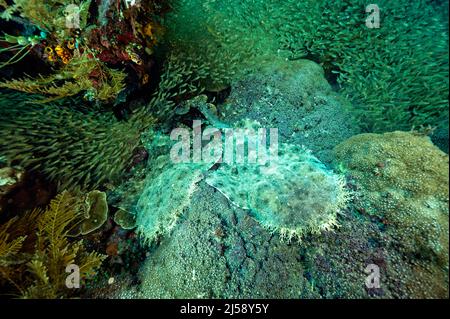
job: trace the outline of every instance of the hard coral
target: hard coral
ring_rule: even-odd
[[[449,157],[430,142],[428,137],[418,135],[411,132],[397,132],[381,134],[364,134],[355,136],[337,146],[335,150],[337,161],[342,163],[359,188],[362,205],[366,213],[379,217],[385,223],[387,231],[397,240],[405,255],[418,256],[423,259],[435,260],[440,265],[448,269],[448,255],[449,217],[448,213],[449,195],[449,173],[448,169]]]
[[[87,193],[84,197],[84,203],[82,204],[84,209],[84,218],[79,226],[79,230],[81,235],[86,235],[99,229],[106,221],[108,217],[108,205],[107,200],[106,193],[96,190]]]

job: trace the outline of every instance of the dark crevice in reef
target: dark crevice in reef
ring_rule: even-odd
[[[24,212],[29,211],[37,207],[45,207],[56,194],[56,186],[40,174],[32,171],[26,171],[19,183],[14,186],[14,188],[5,195],[0,197],[0,207],[3,212],[0,216],[0,224],[13,217],[18,216]]]
[[[225,89],[217,92],[213,92],[207,91],[204,93],[207,95],[208,99],[208,103],[219,104],[220,104],[224,103],[231,93],[231,86],[229,86]]]
[[[51,72],[49,65],[35,55],[31,53],[25,55],[25,57],[16,63],[0,68],[0,78],[3,81],[19,77],[23,77],[24,74],[31,77],[41,75],[45,76]],[[38,34],[37,29],[32,26],[26,27],[13,20],[7,21],[3,19],[0,19],[0,28],[3,32],[1,33],[10,34],[16,36],[25,34],[29,36],[33,36]],[[0,60],[4,62],[12,58],[18,51],[11,51],[0,52]],[[3,42],[0,45],[0,49],[8,46],[9,45]]]

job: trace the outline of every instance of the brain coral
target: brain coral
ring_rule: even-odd
[[[301,147],[286,144],[280,146],[278,158],[265,165],[249,164],[222,165],[218,170],[213,172],[206,178],[206,182],[220,191],[233,203],[242,208],[250,210],[255,219],[268,229],[279,232],[282,238],[288,240],[295,239],[300,240],[305,233],[318,233],[322,231],[331,229],[337,223],[336,219],[338,211],[344,207],[348,197],[348,193],[345,189],[343,179],[329,170],[309,152]]]
[[[361,204],[367,213],[381,218],[386,227],[386,231],[396,239],[405,254],[436,260],[448,268],[448,257],[449,215],[448,211],[449,195],[449,186],[448,155],[443,152],[433,145],[428,137],[419,135],[412,132],[397,132],[382,134],[363,134],[355,136],[342,143],[335,148],[336,157],[341,166],[346,170],[359,188],[358,192],[361,196]]]

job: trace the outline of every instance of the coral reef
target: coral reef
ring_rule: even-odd
[[[342,161],[339,166],[347,175],[347,185],[357,191],[343,214],[337,216],[340,227],[336,231],[324,233],[320,236],[305,234],[307,238],[299,245],[288,245],[266,230],[244,210],[229,204],[228,199],[201,181],[169,238],[164,238],[154,248],[141,270],[142,284],[116,292],[118,297],[127,298],[353,298],[448,298],[448,213],[445,209],[447,200],[448,171],[443,168],[447,165],[448,157],[431,144],[428,138],[414,133],[396,132],[382,135],[366,134],[353,137],[336,148],[337,158]],[[380,268],[381,288],[369,288],[365,286],[365,269],[372,263]],[[377,187],[381,187],[391,193],[398,191],[404,198],[396,204],[385,205],[384,193]],[[438,187],[443,201],[439,204],[431,198]],[[434,211],[428,206],[434,203]],[[418,229],[422,237],[416,237]],[[409,193],[414,188],[414,197]],[[385,166],[378,164],[385,160]],[[412,209],[410,202],[417,207]],[[424,250],[424,244],[430,246]],[[431,224],[439,225],[438,229]]]
[[[401,253],[404,259],[409,260],[412,264],[414,275],[418,277],[428,276],[424,273],[428,268],[430,279],[429,285],[434,285],[439,296],[449,289],[442,286],[442,279],[448,277],[448,265],[449,261],[448,250],[449,244],[448,187],[449,183],[448,168],[448,156],[433,145],[428,137],[412,132],[398,132],[381,134],[369,134],[357,135],[336,147],[336,157],[342,167],[358,189],[360,200],[358,208],[362,213],[379,219],[385,230]],[[414,284],[415,294],[419,288]],[[433,294],[428,290],[428,297]]]
[[[378,0],[381,21],[369,21],[368,4],[361,0],[248,0],[145,0],[139,1],[113,0],[0,0],[0,113],[0,290],[3,295],[26,298],[125,298],[449,298],[449,238],[448,107],[448,1]],[[251,150],[249,134],[276,127],[278,134],[257,142]],[[69,270],[80,269],[81,289],[67,289]],[[367,285],[367,267],[379,269],[380,286]],[[224,129],[232,131],[233,152],[206,146],[229,146]],[[181,151],[185,156],[180,164],[172,157]],[[204,129],[216,129],[211,137]],[[273,144],[279,153],[274,158]]]
[[[282,238],[291,239],[301,239],[305,233],[316,233],[333,228],[336,223],[336,214],[344,207],[349,195],[340,177],[327,170],[325,166],[305,149],[291,145],[282,145],[278,158],[268,164],[221,164],[219,169],[208,173],[207,183],[218,189],[233,203],[242,208],[250,210],[253,216],[268,229],[279,232]],[[160,235],[169,234],[175,225],[185,207],[189,204],[191,195],[196,185],[214,163],[199,164],[193,163],[172,164],[166,154],[147,164],[153,169],[147,176],[142,193],[136,206],[132,208],[136,213],[137,231],[150,243]],[[194,99],[192,105],[199,106],[200,99]],[[163,185],[170,185],[171,192],[166,189]]]
[[[378,216],[384,220],[387,225],[387,232],[394,232],[398,239],[398,243],[406,253],[437,259],[443,266],[448,263],[448,205],[449,201],[448,192],[449,179],[448,172],[448,156],[431,143],[430,138],[411,133],[399,131],[380,135],[372,134],[356,135],[336,147],[336,155],[337,159],[359,187],[365,211],[369,214]]]
[[[152,250],[146,261],[142,264],[140,272],[140,285],[123,287],[112,296],[120,298],[317,298],[321,296],[310,289],[310,285],[305,278],[302,266],[298,261],[298,253],[299,249],[297,245],[288,245],[266,231],[261,225],[249,216],[247,211],[231,206],[225,197],[204,182],[200,182],[192,197],[190,204],[174,229],[169,239],[162,239],[160,244]]]
[[[18,62],[31,53],[51,66],[51,74],[32,78],[14,79],[0,83],[2,87],[48,96],[40,102],[45,102],[79,94],[83,92],[85,99],[99,103],[113,103],[126,86],[126,75],[124,66],[128,67],[128,73],[134,74],[138,80],[136,86],[141,87],[149,83],[150,57],[153,53],[153,49],[162,33],[162,29],[155,18],[168,8],[157,1],[146,1],[133,5],[120,1],[116,4],[106,1],[100,1],[100,5],[94,1],[78,1],[68,4],[64,1],[54,0],[43,3],[38,1],[17,1],[10,5],[2,4],[5,9],[1,17],[37,31],[39,35],[31,31],[13,35],[7,34],[0,40],[8,45],[0,51],[14,56],[0,65],[4,67]]]
[[[448,298],[448,272],[445,268],[439,267],[432,261],[404,254],[396,238],[392,233],[386,231],[387,226],[378,218],[362,212],[362,202],[355,200],[350,210],[339,218],[340,228],[335,232],[328,232],[312,241],[304,242],[301,259],[305,272],[313,290],[319,292],[323,298],[337,299],[384,298],[389,299]],[[365,284],[368,265],[377,266],[380,272],[380,287],[368,288]]]

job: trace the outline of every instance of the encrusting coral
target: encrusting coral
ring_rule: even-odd
[[[395,238],[405,254],[411,256],[421,256],[421,258],[434,260],[440,265],[448,268],[449,203],[448,186],[449,188],[448,156],[431,143],[430,138],[414,132],[396,132],[381,134],[364,134],[355,136],[342,143],[335,148],[337,161],[359,188],[358,191],[364,212],[381,218],[386,223],[386,230]]]
[[[84,218],[79,225],[79,231],[81,235],[86,235],[99,229],[106,221],[108,217],[108,206],[106,194],[107,193],[96,190],[90,192],[85,195],[84,203]]]
[[[135,215],[123,209],[118,209],[114,216],[114,222],[120,226],[122,228],[128,230],[133,229],[137,226],[136,225]]]

